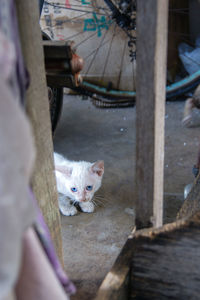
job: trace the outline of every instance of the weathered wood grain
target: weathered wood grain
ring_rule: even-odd
[[[110,300],[108,299],[117,300],[121,300],[128,299],[130,291],[129,292],[130,281],[129,283],[130,275],[130,264],[132,257],[134,248],[133,246],[132,237],[130,237],[127,241],[119,255],[116,261],[110,271],[105,278],[101,285],[99,289],[96,297],[95,300]]]
[[[169,232],[161,232],[153,237],[141,237],[137,239],[137,250],[133,253],[131,269],[131,295],[130,299],[147,299],[151,300],[180,299],[184,300],[189,299],[195,300],[200,298],[200,287],[199,283],[200,279],[200,252],[198,251],[200,244],[200,215],[195,217],[195,218],[185,222],[185,224]]]
[[[185,218],[172,223],[167,224],[159,228],[150,228],[139,230],[130,235],[116,261],[100,287],[97,296],[94,300],[127,299],[149,299],[153,300],[172,299],[199,299],[199,290],[200,270],[199,272],[200,255],[198,250],[200,245],[200,212],[189,219]]]
[[[50,231],[59,257],[62,262],[62,246],[61,233],[60,218],[58,206],[56,184],[53,169],[53,149],[51,129],[47,89],[44,65],[44,59],[40,28],[39,25],[39,14],[38,1],[24,0],[15,0],[16,3],[20,33],[22,49],[25,61],[30,77],[30,84],[26,96],[26,103],[27,113],[32,124],[33,131],[37,153],[35,168],[32,180],[32,184],[33,190]]]
[[[163,213],[163,175],[164,153],[164,124],[165,102],[166,67],[167,33],[168,5],[168,0],[140,0],[137,4],[137,73],[136,88],[137,92],[136,105],[136,192],[137,196],[136,205],[136,223],[138,228],[148,227],[152,225],[157,227],[162,225]]]

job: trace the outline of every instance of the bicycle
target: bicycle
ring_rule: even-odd
[[[43,10],[43,24],[42,29],[53,39],[57,39],[74,40],[76,51],[85,60],[85,65],[82,74],[83,78],[83,82],[76,90],[83,94],[92,96],[97,106],[110,107],[116,106],[120,107],[134,105],[136,93],[135,87],[136,49],[136,39],[137,35],[136,26],[136,1],[124,0],[95,0],[91,1],[87,0],[61,0],[57,2],[44,1]],[[166,89],[166,98],[169,99],[180,96],[196,87],[200,82],[200,70],[189,76],[182,70],[178,71],[183,77],[175,81],[171,80],[168,83]],[[50,9],[59,15],[60,10],[65,11],[65,18],[63,17],[53,20],[48,18]],[[189,8],[182,8],[181,10],[175,9],[170,13],[179,14],[186,14]],[[68,35],[64,36],[60,33],[64,27],[68,28]],[[188,36],[182,36],[181,41],[189,41]],[[182,68],[180,63],[180,69]]]

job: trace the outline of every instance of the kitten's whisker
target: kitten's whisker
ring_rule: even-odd
[[[92,201],[96,207],[97,205],[98,207],[98,203],[96,203],[96,202],[93,198]]]
[[[101,199],[94,199],[99,202],[108,204],[110,202],[106,201],[105,201]]]
[[[103,199],[105,197],[101,195],[95,195],[95,197],[98,197]]]
[[[98,205],[101,205],[105,207],[104,203],[98,199],[95,198],[95,202],[96,201]],[[93,199],[93,201],[94,201],[94,200]]]
[[[104,199],[98,198],[95,197],[94,199],[100,202],[105,202]]]
[[[93,198],[96,200],[94,201],[102,202],[102,200],[97,198]]]
[[[109,200],[105,199],[95,199],[97,200],[104,203],[109,204],[111,202]]]
[[[96,202],[92,200],[92,202],[97,208],[97,206]]]
[[[107,202],[109,201],[104,197],[99,195],[95,195],[95,199],[99,199]]]
[[[96,205],[97,206],[98,206],[100,202],[99,203],[98,199],[94,198],[92,200]]]
[[[106,202],[105,199],[103,199],[95,197],[94,199],[99,202],[103,202],[101,203]]]

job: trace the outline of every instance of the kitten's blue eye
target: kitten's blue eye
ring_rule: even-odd
[[[77,189],[74,187],[72,187],[71,190],[73,192],[77,192]]]
[[[90,186],[90,185],[86,187],[87,192],[88,191],[91,191],[93,187],[94,186]]]

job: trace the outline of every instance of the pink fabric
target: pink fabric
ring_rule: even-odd
[[[6,299],[4,298],[9,292],[17,279],[21,256],[21,242],[23,234],[27,227],[33,224],[36,216],[34,207],[31,201],[28,188],[35,155],[33,140],[29,123],[19,104],[15,100],[8,84],[0,72],[0,161],[0,246],[0,299]]]
[[[12,65],[13,69],[10,75],[10,87],[12,87],[12,91],[15,97],[15,100],[20,101],[23,103],[26,89],[29,83],[29,78],[27,70],[25,69],[24,60],[22,54],[20,40],[19,35],[17,18],[15,6],[15,0],[0,0],[0,29],[5,35],[9,42],[12,43],[12,46],[15,52],[15,62],[13,66]],[[6,57],[8,53],[4,52],[4,57]]]
[[[36,222],[34,227],[38,236],[42,246],[48,258],[50,263],[52,266],[55,273],[55,274],[62,285],[67,294],[72,295],[70,294],[75,294],[76,290],[75,286],[74,285],[69,279],[67,275],[63,269],[55,251],[55,249],[52,242],[49,230],[45,222],[42,214],[38,208],[37,218],[37,222]],[[33,196],[33,200],[35,200],[34,198]]]
[[[46,249],[47,257],[42,248],[32,226],[36,221],[36,216],[37,212],[30,196],[29,185],[33,167],[35,155],[34,143],[30,126],[26,116],[21,105],[23,102],[28,79],[23,60],[20,44],[14,0],[1,0],[0,5],[0,110],[0,208],[0,300],[5,300],[12,290],[18,279],[20,266],[21,268],[20,277],[17,286],[17,295],[19,300],[27,300],[36,299],[38,300],[69,299],[59,281],[60,280],[67,291],[73,292],[74,288],[63,271],[55,254],[52,249],[50,237]],[[25,236],[23,241],[24,232],[29,228]],[[55,269],[54,273],[52,265]]]
[[[48,260],[34,231],[31,227],[27,231],[24,237],[23,244],[23,257],[21,271],[16,287],[16,298],[20,300],[57,300],[65,300],[69,299],[57,278]]]
[[[9,81],[13,72],[14,72],[15,62],[16,64],[16,55],[14,46],[12,42],[8,40],[4,34],[0,30],[0,69],[5,81]]]

